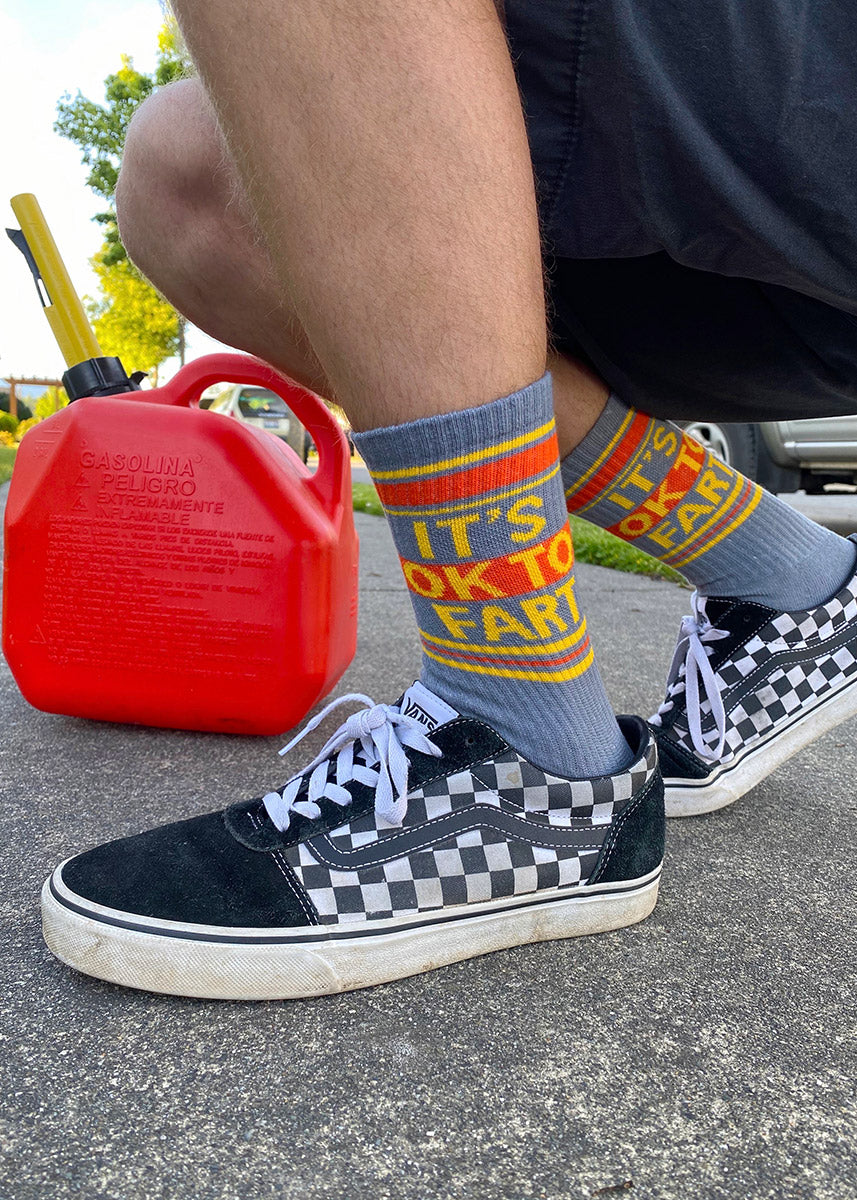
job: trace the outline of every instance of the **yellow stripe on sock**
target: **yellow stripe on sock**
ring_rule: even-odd
[[[568,668],[551,673],[532,670],[517,670],[510,668],[498,668],[481,665],[470,665],[457,660],[450,660],[432,652],[423,645],[423,652],[433,660],[447,666],[473,673],[505,678],[544,682],[562,682],[578,677],[591,667],[594,660],[594,652],[591,648],[580,662]]]
[[[463,652],[498,654],[504,656],[523,656],[536,657],[571,648],[586,637],[586,623],[584,619],[568,638],[546,643],[513,647],[499,646],[496,642],[489,645],[474,644],[440,638],[421,629],[420,634],[423,641],[430,641],[433,645],[453,649],[459,649]]]
[[[674,568],[679,569],[705,553],[720,542],[749,517],[761,500],[762,491],[759,487],[754,487],[753,493],[741,511],[730,524],[725,527],[719,534],[692,553],[681,559],[672,563]]]
[[[552,417],[547,423],[517,438],[458,457],[439,461],[421,466],[405,468],[389,471],[372,471],[373,479],[380,481],[413,478],[440,473],[459,467],[470,466],[541,440],[554,432],[556,423]]]
[[[619,429],[604,451],[586,472],[569,488],[565,492],[566,497],[569,497],[587,483],[611,454],[636,415],[636,410],[629,409]]]

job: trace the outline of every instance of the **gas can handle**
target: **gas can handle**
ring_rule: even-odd
[[[207,387],[220,382],[231,382],[264,386],[280,396],[310,433],[319,452],[319,463],[316,471],[306,483],[330,509],[344,500],[350,487],[350,456],[345,436],[329,409],[318,396],[276,370],[260,359],[244,354],[217,353],[200,357],[183,366],[165,386],[138,394],[141,400],[172,405],[189,405],[198,400]]]

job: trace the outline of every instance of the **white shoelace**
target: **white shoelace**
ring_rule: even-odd
[[[728,632],[713,627],[704,612],[702,599],[694,592],[691,598],[692,614],[682,618],[678,640],[668,675],[666,697],[650,723],[660,727],[663,717],[674,707],[674,697],[685,691],[689,731],[694,748],[701,758],[712,763],[720,759],[725,745],[726,715],[716,677],[708,659],[713,647],[707,644],[730,636]],[[701,727],[700,684],[705,698],[709,701],[718,741],[712,745],[706,739]]]
[[[269,793],[262,798],[271,821],[281,831],[287,829],[293,812],[314,820],[322,814],[317,801],[325,797],[344,807],[352,801],[351,795],[344,785],[351,781],[357,781],[375,789],[375,810],[380,820],[391,826],[401,826],[407,807],[409,763],[404,750],[406,746],[433,757],[442,757],[442,751],[427,738],[425,728],[416,718],[403,714],[393,706],[378,704],[364,694],[347,694],[328,704],[279,754],[286,754],[338,707],[346,702],[360,702],[364,708],[348,717],[311,763],[288,782],[282,791]],[[310,776],[307,797],[297,800],[302,780],[309,772]],[[335,779],[328,780],[330,761],[336,756]]]

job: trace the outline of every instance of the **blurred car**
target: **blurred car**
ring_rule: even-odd
[[[688,432],[720,458],[773,492],[792,492],[803,489],[809,493],[819,493],[829,484],[840,483],[857,484],[857,416],[843,416],[763,423],[681,422]]]
[[[213,399],[204,398],[200,405],[214,412],[238,419],[255,429],[270,433],[285,441],[306,462],[306,430],[281,397],[263,386],[233,385]]]
[[[342,431],[347,441],[350,456],[355,455],[355,447],[351,427],[343,413],[335,409],[331,409],[332,415]],[[313,440],[308,431],[305,431],[304,446],[304,461],[308,460],[309,455],[317,453],[317,449]]]

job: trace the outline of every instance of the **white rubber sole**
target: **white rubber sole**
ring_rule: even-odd
[[[712,812],[732,804],[794,755],[843,721],[857,713],[857,678],[814,707],[793,717],[789,724],[781,724],[731,762],[715,770],[708,776],[697,781],[664,777],[666,817],[686,817]]]
[[[455,909],[392,922],[371,923],[371,929],[332,933],[321,926],[292,931],[197,926],[138,917],[87,902],[63,886],[61,865],[45,883],[42,892],[43,931],[48,947],[63,963],[99,979],[153,992],[201,998],[241,1000],[270,1000],[320,996],[386,983],[472,957],[523,944],[611,931],[641,921],[651,913],[657,900],[660,868],[641,879],[621,883],[545,891],[536,895],[469,906],[459,915]]]

